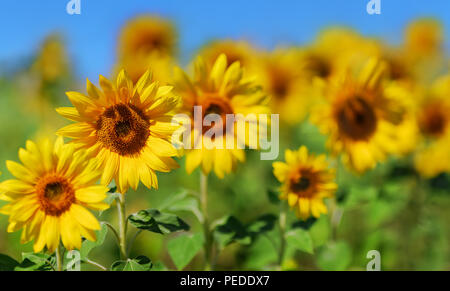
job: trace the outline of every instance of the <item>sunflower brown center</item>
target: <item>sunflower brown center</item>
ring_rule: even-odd
[[[419,117],[419,124],[421,129],[424,134],[431,136],[438,137],[444,134],[448,124],[447,116],[445,110],[439,104],[434,104],[434,105],[427,107]]]
[[[215,121],[209,126],[203,126],[203,134],[207,131],[212,128],[217,128],[221,129],[222,135],[225,135],[226,129],[226,114],[233,114],[233,110],[227,99],[215,97],[210,97],[205,100],[202,105],[202,121],[204,117],[210,114],[216,114],[220,116],[220,121],[216,122]]]
[[[39,180],[36,186],[36,191],[40,205],[41,210],[45,212],[48,215],[55,216],[59,216],[63,213],[66,212],[75,201],[75,193],[73,188],[70,182],[65,178],[55,174],[48,174]]]
[[[149,34],[144,36],[143,36],[135,42],[134,47],[135,47],[135,51],[145,53],[149,53],[153,51],[158,51],[162,52],[166,49],[166,45],[164,39],[163,41],[163,36],[154,34]]]
[[[369,103],[360,97],[356,97],[345,101],[336,111],[336,117],[339,128],[341,132],[350,138],[354,140],[365,140],[372,136],[376,129],[377,124],[377,120],[375,112]]]
[[[107,108],[98,120],[96,127],[98,140],[108,149],[121,155],[129,155],[138,154],[144,147],[150,134],[149,129],[150,124],[148,119],[142,111],[136,107],[130,104],[118,104]]]
[[[307,67],[311,72],[314,76],[318,76],[322,78],[326,78],[330,75],[332,70],[331,69],[330,65],[324,58],[317,56],[309,56],[307,63]]]
[[[310,197],[314,195],[317,182],[317,175],[309,169],[300,169],[291,176],[289,180],[289,187],[290,191],[296,194],[301,197]]]

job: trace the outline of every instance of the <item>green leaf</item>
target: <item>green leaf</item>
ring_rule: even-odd
[[[256,239],[256,237],[273,229],[277,220],[276,216],[271,214],[267,214],[262,216],[258,218],[253,222],[246,225],[239,221],[236,217],[232,216],[227,216],[219,220],[214,224],[215,226],[214,235],[216,240],[222,248],[234,242],[237,242],[244,245],[248,245],[249,244]]]
[[[267,192],[267,196],[270,203],[275,204],[279,204],[280,200],[279,198],[279,194],[275,191],[269,189]]]
[[[330,235],[330,224],[329,217],[324,215],[323,215],[313,223],[309,230],[313,243],[313,244],[316,248],[323,245],[328,242]]]
[[[152,269],[152,271],[165,271],[169,270],[161,261],[157,261],[159,262],[154,263]]]
[[[237,242],[242,244],[247,245],[251,243],[251,237],[246,228],[238,219],[233,216],[229,216],[222,219],[222,221],[217,222],[217,226],[214,231],[214,236],[220,247],[225,247],[233,242]]]
[[[337,271],[346,270],[350,263],[352,258],[351,249],[346,242],[341,241],[339,242],[332,242],[322,248],[319,253],[317,258],[317,262],[320,268],[324,270],[331,271]]]
[[[298,228],[290,231],[285,235],[287,243],[296,249],[310,254],[313,254],[313,244],[312,239],[308,231],[303,230],[305,229]]]
[[[195,256],[202,248],[204,242],[204,238],[201,233],[197,233],[192,235],[184,234],[177,237],[169,241],[167,247],[168,247],[168,251],[174,263],[178,270],[184,269]]]
[[[267,214],[258,218],[247,226],[247,230],[252,236],[252,237],[272,230],[274,227],[278,219],[275,215],[271,214]]]
[[[52,256],[42,253],[22,253],[23,261],[17,266],[15,268],[16,271],[45,271],[54,270],[55,260],[54,256]]]
[[[150,259],[148,257],[144,256],[138,256],[137,258],[117,261],[112,264],[111,269],[113,271],[150,271],[152,267],[152,263]]]
[[[100,230],[96,232],[97,238],[98,239],[94,242],[87,240],[83,241],[82,245],[80,249],[80,256],[81,260],[85,260],[87,259],[90,252],[95,248],[101,246],[104,242],[108,231],[108,227],[105,223],[101,223],[101,228]]]
[[[189,226],[181,219],[177,216],[173,214],[166,213],[162,213],[158,210],[154,209],[147,210],[142,210],[136,213],[129,216],[129,220],[131,224],[137,228],[150,231],[161,234],[167,234],[173,232],[184,230],[186,231],[189,230]]]
[[[0,271],[12,271],[20,264],[16,260],[6,255],[2,254],[0,254]]]
[[[184,190],[179,193],[174,195],[169,195],[167,199],[163,201],[159,207],[160,210],[163,211],[168,210],[169,212],[186,211],[193,213],[200,222],[202,223],[204,219],[203,215],[200,209],[198,198],[194,195],[189,193],[187,190]]]
[[[108,193],[115,193],[117,190],[117,186],[115,186],[111,188],[108,190]]]

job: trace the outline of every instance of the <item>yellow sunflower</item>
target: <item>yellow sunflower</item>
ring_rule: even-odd
[[[94,231],[100,229],[98,221],[86,208],[97,210],[105,210],[110,206],[102,201],[106,198],[107,187],[102,185],[95,185],[100,176],[100,172],[95,161],[87,159],[85,151],[75,151],[75,146],[68,144],[64,144],[62,138],[58,138],[53,145],[48,139],[38,144],[27,140],[26,149],[19,149],[19,157],[22,164],[7,160],[7,168],[17,178],[0,182],[0,199],[10,202],[0,209],[0,213],[9,215],[9,225],[7,231],[12,232],[22,229],[21,243],[25,243],[34,240],[34,252],[39,252],[45,247],[52,253],[59,245],[61,240],[65,247],[70,250],[81,247],[81,236],[92,241],[97,240]]]
[[[59,114],[71,120],[77,122],[59,130],[57,134],[71,138],[78,147],[88,149],[99,161],[103,170],[101,178],[102,184],[107,184],[114,178],[119,192],[125,193],[130,186],[135,190],[141,180],[147,188],[158,187],[155,171],[168,172],[179,165],[170,157],[177,156],[176,150],[170,141],[173,132],[179,127],[171,124],[171,112],[179,102],[179,98],[173,94],[171,86],[159,86],[157,82],[152,82],[151,72],[147,71],[139,80],[135,87],[125,71],[121,71],[117,78],[117,85],[113,84],[102,76],[100,76],[100,90],[88,80],[87,85],[88,96],[77,92],[67,92],[67,96],[75,107],[65,107],[56,109]]]
[[[67,76],[69,72],[69,64],[67,54],[63,43],[59,35],[54,34],[47,37],[44,42],[35,62],[32,67],[32,71],[39,75],[43,82],[53,82],[58,79],[62,77]]]
[[[405,91],[391,83],[386,83],[382,77],[386,66],[375,59],[372,59],[364,66],[357,79],[350,74],[342,74],[331,80],[326,95],[328,101],[312,110],[311,121],[319,126],[321,132],[329,136],[328,144],[334,155],[342,153],[342,161],[357,172],[361,173],[376,166],[377,162],[384,160],[388,154],[405,153],[414,145],[414,126],[411,118],[407,114],[407,107],[403,102]]]
[[[174,57],[176,53],[176,48],[177,38],[176,31],[171,22],[155,16],[139,16],[126,24],[121,33],[119,38],[118,59],[117,72],[124,68],[127,72],[135,85],[138,80],[148,69],[152,70],[154,79],[164,83],[168,81],[174,64]]]
[[[308,153],[306,146],[302,146],[296,151],[286,150],[285,155],[286,163],[282,162],[273,162],[273,172],[278,181],[282,183],[280,198],[288,201],[289,206],[295,209],[296,215],[302,219],[306,219],[312,215],[317,218],[322,214],[327,214],[327,208],[322,199],[333,197],[338,185],[334,181],[335,177],[335,173],[334,169],[330,169],[325,155],[316,156]]]
[[[405,52],[413,58],[417,58],[430,57],[435,56],[440,53],[443,47],[443,41],[444,39],[442,26],[440,22],[434,19],[430,18],[422,18],[424,19],[419,19],[409,24],[410,25],[406,28],[405,37]]]
[[[257,56],[258,52],[247,42],[243,41],[223,40],[218,41],[214,41],[202,48],[199,54],[203,57],[205,61],[208,65],[212,66],[221,54],[225,54],[229,65],[237,61],[247,70],[252,69],[255,65],[257,61]]]
[[[306,64],[302,58],[302,54],[298,49],[293,48],[289,49],[278,49],[262,56],[260,63],[258,73],[258,77],[264,89],[271,96],[270,105],[273,112],[280,114],[280,119],[287,124],[294,124],[304,119],[311,103],[312,99],[309,89],[310,80],[306,73]]]
[[[236,114],[241,114],[244,118],[251,114],[268,114],[267,97],[255,83],[253,78],[246,77],[238,61],[228,66],[226,56],[221,54],[212,67],[207,65],[202,58],[198,57],[195,63],[195,73],[192,80],[178,67],[175,71],[175,87],[183,102],[180,112],[186,114],[192,121],[191,142],[201,141],[201,145],[186,150],[186,169],[189,174],[196,168],[200,166],[206,175],[213,169],[218,177],[223,178],[225,174],[230,173],[238,161],[244,162],[245,158],[244,150],[240,148],[227,148],[225,143],[228,135],[232,137],[241,144],[249,145],[250,140],[258,140],[258,129],[266,127],[259,119],[260,127],[248,125],[258,120],[250,120],[246,123],[246,133],[235,130],[229,131],[226,122],[226,114],[235,114],[237,122],[240,122],[240,117]],[[201,120],[206,114],[215,113],[222,117],[222,123],[199,129],[194,127],[194,105],[202,110]],[[218,129],[220,136],[208,136],[204,135],[212,128]],[[208,148],[206,144],[216,144],[221,137],[224,144]]]
[[[175,28],[170,21],[154,16],[143,15],[135,18],[129,21],[122,30],[119,39],[119,57],[124,56],[129,56],[157,52],[162,55],[174,56],[176,51],[177,36]]]
[[[433,177],[444,172],[450,172],[450,118],[449,114],[450,110],[450,76],[444,76],[437,80],[433,86],[430,93],[420,101],[417,110],[417,124],[420,130],[422,137],[422,141],[418,151],[415,157],[415,165],[420,174],[426,177]]]

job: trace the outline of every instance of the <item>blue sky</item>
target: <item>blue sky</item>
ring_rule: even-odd
[[[152,13],[167,17],[175,22],[179,30],[181,58],[185,63],[205,41],[215,38],[247,39],[262,47],[271,48],[278,44],[302,44],[312,40],[319,30],[330,25],[344,25],[352,27],[366,35],[383,37],[392,42],[399,42],[405,25],[414,18],[425,16],[435,17],[444,23],[447,39],[446,45],[449,49],[450,21],[450,0],[419,1],[415,0],[381,0],[382,8],[381,15],[367,15],[365,6],[369,0],[227,0],[123,0],[119,1],[103,0],[81,0],[81,15],[67,15],[65,6],[70,0],[40,0],[36,1],[14,0],[2,0],[0,7],[0,34],[3,40],[0,46],[0,64],[6,60],[11,61],[30,56],[47,34],[57,31],[63,34],[75,67],[78,77],[96,80],[99,73],[108,75],[114,62],[116,40],[120,28],[127,19],[142,13]]]

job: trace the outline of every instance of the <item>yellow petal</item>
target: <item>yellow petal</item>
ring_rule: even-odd
[[[89,229],[95,230],[99,230],[100,229],[100,225],[97,220],[93,214],[83,207],[77,204],[72,204],[70,208],[70,212],[71,216],[75,218],[81,225]]]

